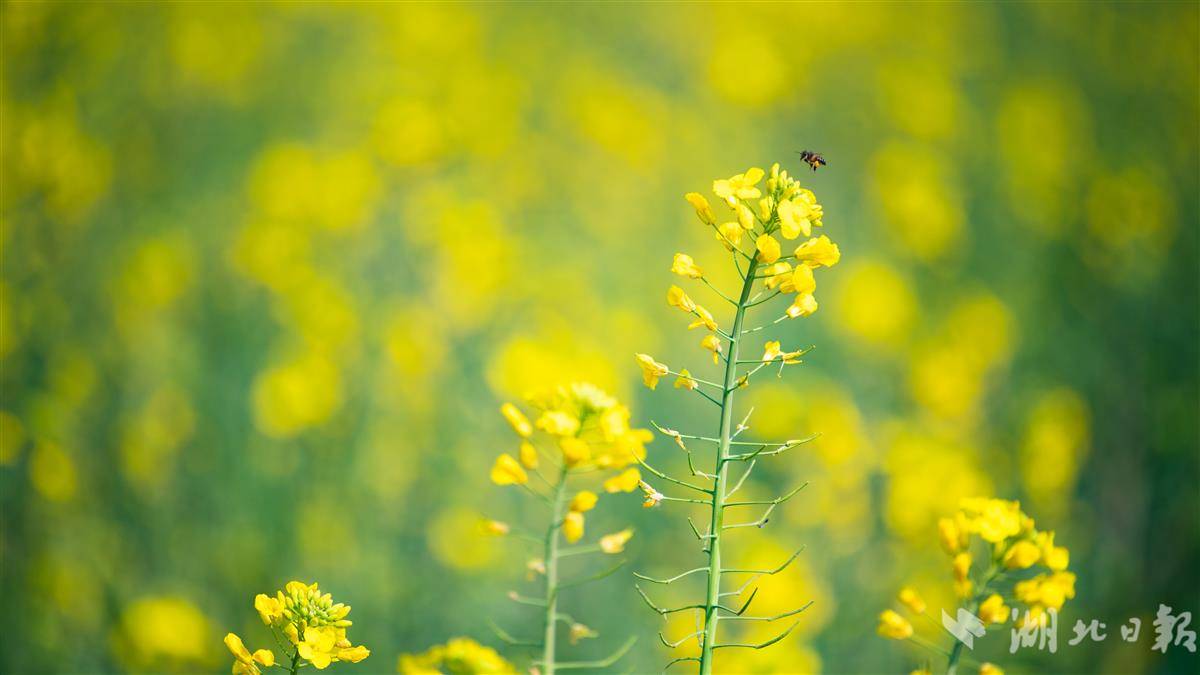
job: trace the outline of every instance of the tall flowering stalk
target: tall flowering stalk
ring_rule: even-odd
[[[576,383],[530,396],[528,402],[538,413],[534,423],[516,406],[506,402],[500,410],[521,440],[517,456],[505,452],[498,456],[490,473],[494,484],[519,486],[547,508],[547,518],[540,534],[526,533],[497,520],[485,523],[486,531],[496,535],[514,535],[539,546],[542,556],[530,559],[527,566],[529,580],[542,576],[542,597],[529,597],[514,591],[508,597],[518,603],[540,608],[543,616],[541,640],[518,640],[494,625],[496,634],[510,645],[541,650],[541,658],[533,662],[540,674],[551,675],[557,670],[608,667],[618,660],[634,645],[632,637],[607,658],[593,661],[558,662],[556,655],[560,626],[565,626],[570,644],[598,636],[594,630],[559,610],[560,591],[608,577],[624,565],[624,561],[595,573],[564,579],[561,571],[566,559],[590,554],[613,555],[621,553],[634,532],[630,528],[603,536],[591,544],[578,544],[585,537],[585,514],[598,505],[599,494],[636,491],[641,477],[638,468],[629,466],[645,458],[645,443],[653,437],[649,430],[629,428],[630,410],[592,384]],[[530,484],[530,474],[538,480]]]
[[[669,497],[643,482],[647,508],[666,501],[708,505],[711,515],[704,534],[688,519],[707,557],[707,565],[662,580],[639,574],[638,579],[655,584],[670,584],[696,573],[708,574],[703,602],[674,608],[659,608],[640,587],[636,588],[651,608],[663,615],[690,610],[701,611],[701,629],[673,643],[660,634],[662,644],[674,648],[695,637],[702,647],[698,657],[682,657],[669,662],[698,661],[701,675],[712,673],[714,651],[726,648],[764,648],[781,640],[796,627],[795,623],[765,643],[718,643],[718,627],[721,620],[770,622],[801,613],[808,605],[774,616],[747,616],[754,590],[738,610],[723,604],[723,598],[741,595],[758,576],[780,573],[799,555],[799,551],[773,570],[725,568],[721,565],[725,533],[734,529],[764,526],[773,510],[799,492],[803,485],[773,500],[731,500],[760,460],[776,457],[812,438],[761,443],[736,440],[747,427],[749,413],[735,426],[734,397],[763,367],[797,365],[807,349],[784,351],[779,341],[767,341],[761,357],[743,358],[745,342],[786,319],[809,316],[817,310],[814,270],[838,263],[840,249],[824,235],[812,237],[812,228],[822,226],[822,208],[813,194],[775,164],[767,176],[759,167],[713,183],[713,192],[730,211],[729,219],[720,223],[706,199],[696,192],[685,195],[703,224],[713,229],[717,240],[727,249],[742,281],[740,291],[730,295],[715,287],[689,254],[676,253],[671,271],[682,277],[702,282],[733,308],[731,328],[723,330],[709,310],[695,302],[680,286],[670,286],[667,302],[694,318],[688,329],[703,328],[706,332],[700,343],[723,373],[719,382],[700,379],[684,368],[677,371],[645,354],[636,355],[647,387],[654,389],[660,378],[675,375],[675,386],[704,397],[719,409],[716,436],[692,435],[657,426],[685,451],[692,480],[674,478],[638,460],[653,476],[702,496],[698,498]],[[782,294],[792,302],[775,320],[749,329],[744,326],[748,315]],[[697,469],[688,442],[715,445],[710,473]],[[760,506],[766,508],[757,520],[725,524],[726,509]],[[723,591],[723,575],[749,574],[754,576],[737,590]],[[778,236],[786,240],[805,239],[792,253],[784,256]],[[731,487],[731,466],[745,467]],[[758,187],[766,177],[765,191]]]
[[[1011,617],[1022,630],[1030,631],[1046,624],[1048,613],[1060,611],[1064,603],[1075,595],[1075,575],[1068,569],[1069,550],[1055,544],[1055,532],[1037,530],[1034,520],[1021,511],[1019,502],[984,498],[962,499],[958,513],[939,521],[938,534],[942,548],[949,557],[955,595],[965,604],[965,609],[976,617],[989,629],[1004,625]],[[963,642],[955,639],[949,648],[944,648],[919,635],[906,617],[892,608],[880,613],[877,633],[886,638],[910,642],[946,658],[946,674],[956,675],[963,660]],[[897,595],[898,605],[911,615],[924,618],[939,637],[943,632],[941,622],[926,613],[927,605],[916,589],[906,585]],[[978,668],[980,675],[1003,675],[1003,671],[992,663],[982,663]],[[1024,607],[1023,616],[1019,612],[1019,605]]]
[[[351,609],[348,605],[334,602],[330,594],[321,592],[317,583],[307,584],[297,581],[291,581],[273,596],[258,594],[255,599],[254,606],[286,659],[277,663],[274,653],[267,649],[259,649],[251,653],[237,634],[228,633],[223,640],[235,658],[232,668],[233,675],[260,675],[261,667],[282,669],[294,675],[303,667],[310,665],[320,670],[337,661],[358,663],[371,654],[365,646],[353,646],[347,637],[347,629],[353,624],[347,617]]]

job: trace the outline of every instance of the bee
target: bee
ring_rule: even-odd
[[[815,152],[805,150],[799,152],[801,159],[809,165],[814,172],[820,167],[826,165],[827,163],[822,154]]]

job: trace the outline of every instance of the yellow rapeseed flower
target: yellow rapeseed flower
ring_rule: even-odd
[[[254,603],[255,608],[264,624],[270,626],[277,622],[283,615],[284,604],[279,598],[269,596],[265,594],[257,594]]]
[[[750,231],[754,230],[756,223],[754,213],[749,207],[739,202],[734,208],[736,212],[739,225],[746,231]]]
[[[636,359],[642,371],[644,384],[651,389],[655,389],[659,379],[669,373],[669,366],[658,362],[652,357],[646,354],[640,353],[636,355]]]
[[[668,290],[667,299],[669,305],[677,308],[688,313],[694,312],[696,306],[694,301],[689,297],[683,289],[673,284]]]
[[[701,340],[700,344],[703,348],[713,352],[713,363],[716,364],[719,362],[719,357],[722,352],[723,347],[719,338],[713,334],[709,334]]]
[[[557,436],[573,436],[578,430],[581,422],[575,417],[561,410],[547,410],[537,419],[536,426],[547,433]]]
[[[756,239],[757,259],[760,263],[771,264],[777,261],[781,254],[781,247],[779,241],[769,234],[762,234]]]
[[[1003,560],[1005,567],[1009,569],[1026,569],[1037,563],[1041,556],[1041,551],[1037,545],[1027,540],[1022,540],[1013,544],[1005,554]]]
[[[630,540],[633,535],[633,529],[625,529],[618,532],[603,536],[600,540],[599,544],[603,552],[607,554],[615,554],[623,551],[626,543]]]
[[[792,267],[790,263],[782,261],[775,263],[765,270],[767,275],[763,284],[769,289],[774,289],[784,283],[791,281],[791,277]]]
[[[1068,549],[1054,545],[1054,531],[1038,533],[1035,540],[1040,548],[1041,552],[1042,563],[1052,570],[1057,571],[1063,571],[1068,567],[1069,561],[1069,553]]]
[[[911,587],[906,586],[901,589],[898,594],[898,600],[910,610],[916,614],[923,614],[926,608],[926,603],[916,590]]]
[[[952,555],[957,553],[965,547],[967,542],[967,531],[959,526],[955,519],[949,518],[942,518],[938,520],[939,541],[944,551],[948,554]]]
[[[810,293],[806,293],[797,296],[793,302],[786,310],[786,315],[791,318],[799,318],[808,316],[816,312],[818,308],[818,304],[814,296]]]
[[[726,222],[719,226],[715,234],[715,238],[723,244],[727,250],[732,250],[740,246],[742,235],[744,231],[738,222]]]
[[[798,261],[802,262],[811,267],[817,267],[821,266],[832,267],[840,260],[840,250],[837,244],[833,243],[827,236],[821,235],[815,238],[811,238],[802,244],[795,250],[794,254]]]
[[[528,480],[528,475],[522,466],[510,455],[506,453],[501,453],[497,458],[491,472],[490,477],[493,483],[500,485],[525,484]]]
[[[534,445],[527,441],[521,443],[519,450],[519,459],[521,464],[528,469],[537,469],[539,462],[538,454]]]
[[[258,666],[270,667],[274,665],[274,653],[264,649],[257,650],[252,654],[247,650],[239,636],[229,632],[224,639],[225,644],[235,658],[232,671],[236,675],[258,675],[261,671]]]
[[[702,326],[711,331],[716,331],[718,326],[710,312],[702,306],[697,305],[694,310],[697,320],[688,326],[688,330]]]
[[[592,457],[591,448],[588,442],[582,439],[571,437],[560,438],[559,444],[565,462],[568,467],[573,467],[588,461]]]
[[[960,508],[967,515],[970,531],[979,534],[984,540],[994,544],[1020,533],[1022,529],[1022,514],[1018,503],[999,499],[969,498],[962,500]]]
[[[506,523],[496,520],[486,519],[481,522],[481,528],[484,533],[495,536],[502,536],[507,535],[510,531],[510,526]]]
[[[684,388],[689,390],[694,390],[699,386],[697,381],[691,377],[688,369],[684,368],[679,372],[679,376],[675,379],[674,388]]]
[[[583,514],[577,511],[569,511],[564,520],[562,528],[564,537],[568,542],[573,543],[579,540],[584,534],[584,518]]]
[[[700,267],[697,266],[691,256],[683,253],[676,253],[674,257],[671,269],[673,273],[684,277],[696,279],[703,277],[703,273]]]
[[[877,633],[882,636],[890,639],[903,640],[913,636],[913,628],[910,622],[893,610],[888,609],[882,612],[879,616],[879,623],[877,627]]]
[[[326,668],[336,657],[338,650],[337,646],[338,638],[337,629],[332,626],[323,626],[321,627],[308,627],[304,629],[303,638],[296,646],[301,657],[308,661],[318,670]]]
[[[624,492],[631,492],[637,487],[641,480],[640,471],[635,467],[627,469],[621,473],[604,481],[603,486],[604,490],[609,493]]]
[[[796,267],[793,271],[790,284],[783,292],[796,293],[800,295],[810,294],[814,292],[816,288],[816,284],[812,269],[806,265],[801,265]]]
[[[986,624],[1001,624],[1007,621],[1011,609],[1004,604],[1002,595],[993,593],[985,600],[981,604],[977,613],[977,617]]]
[[[521,437],[526,438],[532,434],[533,428],[526,416],[512,403],[504,403],[500,409],[502,414],[510,424],[515,432]]]
[[[765,175],[761,168],[753,167],[742,174],[736,175],[728,179],[721,179],[714,181],[713,191],[717,196],[731,205],[742,199],[759,199],[762,195],[761,191],[756,187]]]
[[[467,638],[455,638],[442,645],[435,646],[422,654],[403,654],[399,657],[398,670],[403,675],[435,675],[442,673],[505,675],[514,675],[518,672],[515,667],[504,659],[494,650]]]
[[[576,494],[572,499],[568,507],[570,511],[582,513],[586,512],[594,508],[598,500],[598,496],[591,491],[583,490]]]
[[[715,225],[716,220],[707,200],[701,194],[694,192],[685,194],[685,198],[694,208],[701,221],[708,225]]]
[[[1004,670],[998,666],[989,662],[985,662],[980,666],[979,675],[1004,675]]]

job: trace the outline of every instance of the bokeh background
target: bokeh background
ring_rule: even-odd
[[[821,275],[817,315],[781,326],[784,345],[817,344],[805,366],[751,387],[753,433],[765,438],[823,434],[810,448],[755,474],[754,493],[812,481],[765,529],[741,536],[741,557],[769,562],[806,543],[798,564],[759,593],[764,610],[817,601],[793,636],[771,650],[726,656],[726,672],[908,672],[924,655],[874,635],[875,617],[899,585],[910,581],[935,602],[950,603],[949,577],[933,524],[965,495],[1013,497],[1071,550],[1078,594],[1061,616],[1058,654],[1007,654],[1007,630],[982,650],[1015,672],[1195,672],[1198,658],[1175,646],[1165,656],[1149,649],[1157,604],[1200,613],[1197,187],[1198,16],[1196,3],[613,5],[3,3],[2,212],[0,227],[0,556],[0,669],[6,672],[225,671],[224,631],[266,640],[250,601],[291,579],[316,580],[354,608],[354,634],[374,655],[339,672],[393,672],[397,657],[462,634],[499,647],[485,620],[530,635],[538,619],[503,596],[526,582],[520,545],[478,536],[479,514],[519,521],[537,514],[516,492],[487,482],[491,458],[516,446],[496,408],[531,389],[571,379],[590,379],[632,405],[635,419],[703,432],[716,424],[709,407],[672,389],[642,389],[634,351],[707,373],[703,354],[664,300],[672,253],[684,250],[715,271],[727,260],[681,196],[748,167],[778,161],[800,174],[797,149],[823,150],[830,166],[803,178],[825,206],[825,231],[842,245],[842,264]],[[571,595],[566,606],[603,634],[574,653],[594,657],[632,632],[643,636],[622,669],[654,672],[667,660],[653,633],[663,626],[620,575]],[[632,568],[655,573],[694,567],[700,556],[678,510],[645,511],[632,496],[606,497],[588,524],[598,533],[633,523]],[[1107,622],[1107,642],[1066,647],[1075,618]],[[682,466],[673,444],[660,436],[649,448],[657,464]],[[1133,615],[1144,620],[1140,643],[1120,642],[1116,627]]]

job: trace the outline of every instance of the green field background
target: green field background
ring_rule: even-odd
[[[792,636],[769,651],[723,655],[722,672],[908,673],[925,655],[875,635],[876,618],[901,584],[914,583],[936,607],[953,605],[946,559],[937,547],[936,521],[969,495],[1013,498],[1071,551],[1078,592],[1060,616],[1058,653],[1008,652],[1008,630],[989,637],[974,655],[1018,672],[1196,672],[1196,654],[1150,650],[1157,605],[1200,613],[1198,159],[1198,15],[1196,3],[532,4],[4,3],[0,112],[0,596],[0,670],[7,672],[226,672],[225,631],[266,642],[251,599],[292,579],[316,582],[353,607],[353,638],[373,651],[363,664],[334,664],[333,672],[395,672],[397,656],[465,635],[499,648],[488,618],[523,636],[539,631],[537,614],[504,598],[527,583],[520,542],[479,536],[479,517],[534,523],[538,507],[487,480],[492,458],[517,446],[497,407],[533,389],[579,379],[596,383],[632,407],[633,420],[709,434],[717,425],[711,407],[667,386],[643,389],[634,352],[714,374],[665,297],[672,254],[687,251],[728,288],[737,278],[682,196],[750,167],[780,162],[816,193],[843,260],[820,277],[817,314],[779,327],[785,346],[817,345],[803,366],[761,379],[742,398],[755,438],[822,437],[788,459],[762,467],[747,489],[762,496],[810,481],[767,525],[727,543],[741,558],[768,561],[807,545],[795,568],[762,586],[763,611],[816,601]],[[565,596],[565,608],[602,635],[563,654],[598,658],[631,633],[642,636],[619,672],[657,672],[669,657],[654,633],[664,628],[623,573]],[[702,558],[678,508],[643,510],[636,495],[606,496],[588,520],[591,533],[634,527],[629,567],[657,575],[699,566]],[[1108,624],[1108,641],[1068,647],[1072,623],[1095,618]],[[649,444],[650,461],[680,470],[684,459],[668,437]],[[1140,643],[1121,642],[1117,627],[1135,615],[1144,622]],[[798,149],[823,151],[829,166],[813,174],[798,159]]]

